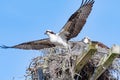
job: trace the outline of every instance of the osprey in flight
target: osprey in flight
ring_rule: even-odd
[[[32,50],[30,49],[35,50],[39,50],[41,49],[54,47],[58,45],[61,45],[65,47],[69,47],[69,41],[70,39],[75,37],[79,34],[83,27],[86,22],[86,20],[88,17],[92,9],[93,3],[94,5],[94,0],[82,0],[82,2],[80,8],[73,14],[71,16],[68,20],[67,22],[60,31],[59,33],[54,33],[53,31],[49,30],[48,30],[44,33],[47,34],[49,38],[39,40],[28,42],[22,43],[14,46],[8,47],[10,46],[6,46],[4,45],[0,47],[4,48],[16,48],[21,49]]]

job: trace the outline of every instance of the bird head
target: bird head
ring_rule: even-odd
[[[91,41],[87,36],[85,37],[84,37],[82,41],[87,44],[91,42]]]
[[[46,30],[45,34],[49,35],[50,34],[56,34],[54,32],[50,30]]]

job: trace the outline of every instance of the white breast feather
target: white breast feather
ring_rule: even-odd
[[[60,44],[67,47],[68,45],[66,40],[57,34],[56,35],[54,34],[50,34],[49,37],[50,37],[50,41],[53,42],[53,43],[58,45],[59,44]]]

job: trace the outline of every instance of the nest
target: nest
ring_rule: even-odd
[[[77,42],[71,50],[66,50],[65,48],[59,47],[52,48],[48,49],[45,49],[41,52],[44,53],[44,56],[39,56],[33,59],[29,66],[28,70],[27,68],[27,74],[32,77],[30,78],[33,80],[44,80],[42,79],[47,80],[88,80],[89,76],[91,76],[92,75],[94,71],[97,66],[101,65],[102,61],[104,61],[104,57],[105,58],[108,54],[109,49],[98,46],[98,48],[96,54],[92,56],[92,57],[88,62],[83,68],[82,70],[77,73],[74,70],[76,59],[79,57],[77,56],[81,56],[84,52],[88,50],[88,47],[89,45],[82,42]],[[111,67],[104,72],[98,80],[113,80],[113,76],[111,79],[110,76],[111,76],[110,73],[110,69],[114,69],[112,65]],[[120,68],[119,66],[119,70],[120,72]],[[114,80],[118,80],[116,79],[114,78]],[[101,59],[102,57],[103,59]],[[117,68],[118,70],[118,67]]]

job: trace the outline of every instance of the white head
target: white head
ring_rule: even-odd
[[[84,37],[82,41],[87,44],[90,43],[91,40],[87,37]]]
[[[46,30],[45,34],[49,35],[50,34],[56,34],[54,32],[50,30]]]

